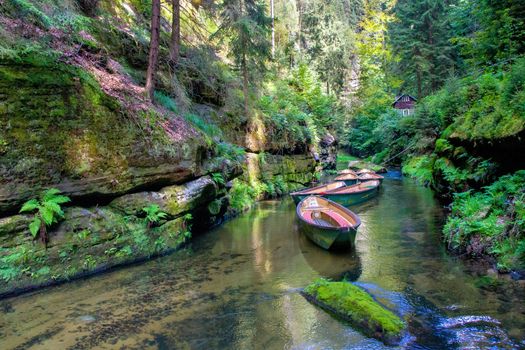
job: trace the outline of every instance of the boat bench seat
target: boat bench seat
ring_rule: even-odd
[[[332,210],[323,210],[323,212],[327,214],[332,219],[341,227],[353,226],[350,222],[338,213]],[[322,226],[327,226],[324,224],[316,222],[318,221],[313,216],[314,211],[312,210],[308,210],[304,211],[303,216],[306,220],[310,222],[314,222],[321,225]]]

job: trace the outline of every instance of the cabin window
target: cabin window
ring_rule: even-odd
[[[407,116],[410,115],[410,110],[408,109],[404,109],[403,112],[403,116]]]

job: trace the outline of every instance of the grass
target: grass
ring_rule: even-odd
[[[394,343],[399,339],[406,326],[405,322],[392,312],[384,307],[373,299],[372,296],[360,288],[346,281],[337,282],[333,282],[323,279],[319,279],[305,288],[304,293],[309,300],[313,300],[321,306],[334,312],[360,329],[366,334],[381,339],[387,344]]]

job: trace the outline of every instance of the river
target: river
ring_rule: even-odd
[[[194,238],[189,246],[171,255],[83,280],[21,296],[0,302],[0,349],[255,349],[385,349],[382,343],[368,338],[307,302],[297,291],[318,277],[353,280],[393,310],[409,319],[410,336],[406,338],[403,347],[412,349],[481,348],[525,348],[525,285],[503,279],[492,279],[479,275],[475,267],[447,254],[440,239],[443,211],[431,191],[393,173],[389,173],[378,196],[369,202],[352,208],[362,219],[354,251],[334,254],[321,250],[298,232],[293,202],[289,199],[261,202],[255,208],[215,229]]]

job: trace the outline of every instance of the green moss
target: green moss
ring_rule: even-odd
[[[304,291],[307,297],[311,298],[324,307],[328,308],[361,329],[365,334],[376,337],[388,343],[395,339],[399,339],[406,327],[406,323],[393,313],[374,300],[371,295],[360,288],[346,281],[338,282],[332,282],[322,279],[320,279],[306,287]]]

